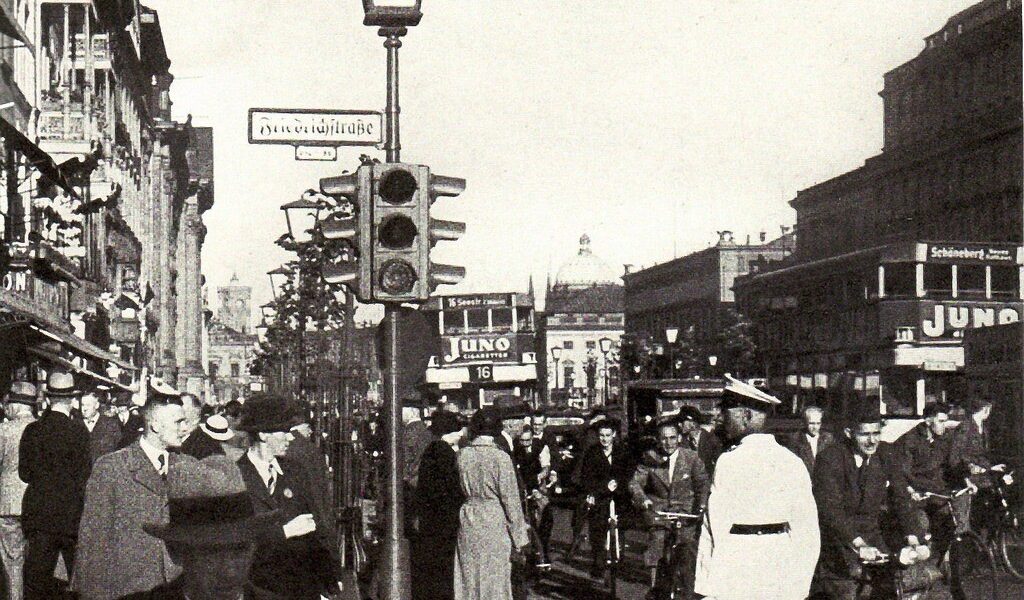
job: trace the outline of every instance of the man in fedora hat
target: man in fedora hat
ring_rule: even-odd
[[[252,446],[237,462],[257,513],[280,511],[274,525],[257,542],[249,580],[260,588],[297,600],[313,600],[338,591],[342,575],[341,566],[329,549],[335,542],[326,535],[329,530],[324,515],[318,514],[317,505],[304,470],[285,457],[293,435],[290,430],[295,423],[293,408],[282,398],[259,393],[244,403],[239,429],[251,433]]]
[[[80,402],[80,412],[77,419],[85,425],[90,434],[90,456],[93,463],[101,456],[114,451],[118,449],[121,438],[123,434],[121,425],[117,418],[102,414],[100,408],[100,395],[95,389],[83,392]]]
[[[808,472],[800,458],[778,443],[773,435],[764,432],[767,412],[781,401],[748,384],[727,376],[721,407],[725,414],[725,424],[731,439],[739,441],[719,457],[714,473],[698,547],[695,590],[705,598],[719,600],[802,600],[807,597],[820,550],[818,515]]]
[[[164,541],[170,553],[182,566],[182,574],[177,583],[179,588],[170,598],[214,600],[233,600],[273,598],[272,594],[258,589],[247,582],[256,542],[267,529],[273,527],[277,512],[256,513],[238,466],[224,455],[214,455],[200,460],[184,456],[170,468],[168,479],[169,521],[143,524],[145,532]]]
[[[180,455],[169,451],[180,447],[185,430],[183,410],[173,397],[152,397],[140,410],[144,425],[142,435],[127,447],[101,457],[96,462],[86,490],[84,510],[79,531],[79,556],[71,586],[83,600],[112,600],[135,594],[143,594],[167,586],[180,572],[180,567],[168,556],[164,543],[143,530],[142,524],[167,521],[167,473]]]
[[[33,411],[36,405],[36,386],[24,381],[14,381],[5,397],[6,414],[10,420],[0,424],[0,556],[2,560],[9,600],[21,600],[23,591],[22,572],[24,560],[25,540],[21,523],[22,503],[26,485],[18,475],[20,442],[27,426],[35,420]]]
[[[61,555],[69,575],[73,572],[78,531],[84,500],[86,482],[90,473],[89,433],[85,426],[70,417],[72,400],[80,395],[71,373],[51,372],[47,379],[45,395],[50,407],[39,420],[28,425],[24,431],[19,449],[19,476],[27,485],[22,506],[22,521],[27,543],[23,573],[26,599],[51,599],[58,595],[53,572]]]

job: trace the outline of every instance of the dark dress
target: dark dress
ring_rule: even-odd
[[[418,482],[414,503],[414,508],[418,521],[418,531],[411,541],[412,595],[413,600],[445,600],[454,598],[454,561],[459,528],[459,511],[464,500],[460,485],[456,451],[444,440],[434,440],[425,450],[420,461]]]

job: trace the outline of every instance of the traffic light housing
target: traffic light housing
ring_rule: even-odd
[[[465,224],[431,219],[430,206],[438,196],[457,196],[465,189],[465,180],[456,178],[432,175],[428,166],[403,163],[373,164],[372,222],[373,240],[372,258],[373,296],[376,302],[407,302],[426,301],[438,284],[456,284],[465,277],[465,268],[434,264],[430,260],[430,250],[437,241],[458,239],[465,233]]]
[[[327,240],[347,240],[351,251],[322,267],[322,275],[325,281],[331,284],[345,284],[363,302],[372,302],[372,260],[372,238],[370,234],[372,214],[370,197],[371,189],[371,167],[362,165],[355,173],[320,179],[321,192],[336,199],[344,198],[352,205],[352,211],[337,210],[319,220],[320,234]]]

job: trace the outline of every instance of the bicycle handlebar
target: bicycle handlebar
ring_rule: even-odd
[[[925,497],[932,497],[948,501],[952,500],[970,492],[972,488],[966,487],[961,489],[953,491],[950,495],[945,495],[932,492],[924,492],[922,495]]]
[[[667,511],[656,511],[655,515],[660,518],[667,520],[697,520],[701,518],[701,515],[688,513]]]

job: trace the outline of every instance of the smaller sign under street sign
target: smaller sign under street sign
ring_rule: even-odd
[[[249,113],[249,142],[253,144],[274,144],[304,146],[376,146],[383,142],[383,114],[376,111],[297,109],[250,108]]]
[[[295,146],[295,160],[304,161],[333,161],[337,160],[337,148],[332,146]]]

